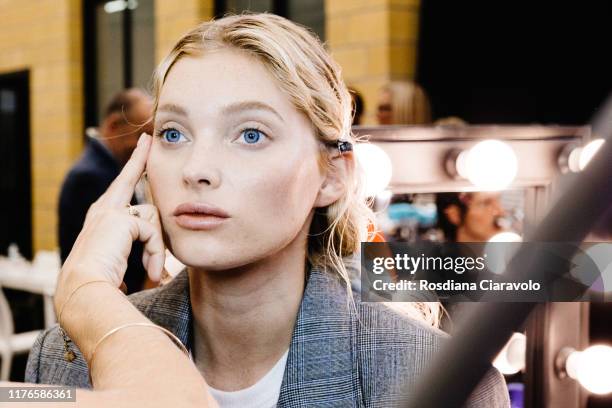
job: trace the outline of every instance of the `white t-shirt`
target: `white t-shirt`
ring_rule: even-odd
[[[247,388],[236,391],[221,391],[209,386],[209,391],[217,402],[220,408],[272,408],[276,407],[280,394],[280,390],[287,360],[288,354],[288,349],[270,371],[261,378],[258,382]]]

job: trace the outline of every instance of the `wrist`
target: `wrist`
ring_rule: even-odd
[[[98,282],[106,282],[111,286],[117,288],[124,282],[120,281],[116,283],[105,271],[100,269],[100,265],[93,265],[78,261],[68,259],[62,268],[58,278],[54,299],[54,306],[60,325],[62,310],[69,302],[76,292],[89,283]]]
[[[88,281],[75,288],[66,298],[61,310],[61,316],[58,316],[61,327],[78,347],[84,356],[88,358],[95,343],[107,332],[118,325],[144,318],[137,310],[132,307],[124,294],[111,284],[105,281]]]

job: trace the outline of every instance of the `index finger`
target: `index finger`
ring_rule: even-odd
[[[152,137],[144,132],[140,137],[136,148],[120,173],[112,183],[104,194],[104,201],[110,205],[125,206],[131,202],[135,188],[145,168],[151,143]]]

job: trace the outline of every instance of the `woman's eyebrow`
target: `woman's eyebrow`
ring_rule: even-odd
[[[262,110],[267,111],[273,114],[282,122],[284,121],[281,115],[273,108],[269,105],[259,101],[243,101],[241,102],[233,103],[226,106],[221,110],[225,114],[229,114],[239,112],[245,110]]]
[[[164,112],[178,114],[178,115],[187,117],[188,116],[188,112],[186,109],[179,105],[171,103],[167,103],[162,105],[156,110],[159,112]]]

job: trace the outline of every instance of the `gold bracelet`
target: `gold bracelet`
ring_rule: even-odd
[[[136,323],[130,323],[124,324],[112,329],[100,338],[94,346],[90,355],[89,362],[89,372],[90,382],[93,387],[93,381],[91,375],[93,368],[93,359],[96,351],[99,345],[105,340],[113,334],[125,328],[130,327],[138,326],[143,327],[151,327],[156,328],[164,332],[181,350],[189,358],[189,352],[178,337],[173,333],[167,329],[161,326],[152,323],[144,322],[138,322]]]
[[[96,280],[94,281],[90,281],[83,283],[75,288],[69,295],[65,301],[64,302],[58,314],[58,322],[61,327],[62,325],[62,320],[61,318],[65,307],[71,299],[76,292],[83,287],[90,284],[97,283],[106,283],[114,287],[110,282],[103,280]]]
[[[69,295],[65,301],[62,305],[60,310],[58,314],[58,321],[60,334],[62,335],[64,346],[64,359],[69,362],[75,361],[76,355],[70,348],[69,344],[71,341],[68,337],[66,332],[62,327],[62,320],[61,320],[65,307],[71,299],[76,292],[83,287],[90,284],[95,283],[106,283],[114,287],[110,282],[103,280],[97,280],[93,281],[90,281],[83,283],[75,288]]]

